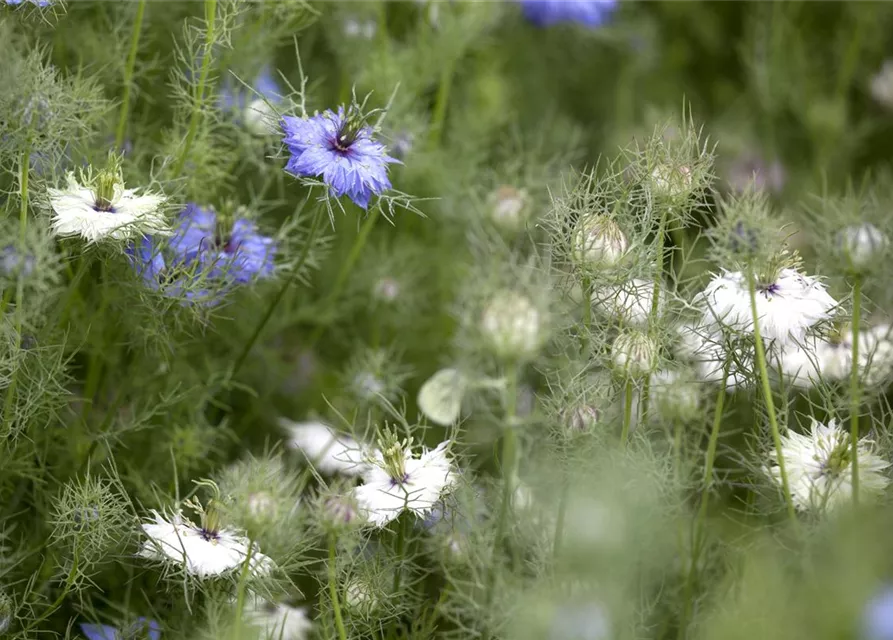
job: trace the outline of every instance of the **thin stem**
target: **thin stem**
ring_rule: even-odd
[[[29,198],[30,150],[26,148],[21,157],[20,164],[20,194],[21,198],[20,211],[20,240],[21,244],[20,251],[23,251],[27,237],[26,233],[27,229],[27,216],[29,204]]]
[[[400,589],[403,570],[402,567],[404,559],[406,537],[407,517],[398,518],[398,528],[396,540],[396,554],[399,559],[397,570],[395,571],[392,590],[396,594]]]
[[[450,57],[444,64],[442,68],[440,79],[429,132],[429,139],[433,147],[439,145],[442,138],[442,132],[445,120],[454,73],[455,61]]]
[[[506,373],[506,399],[505,422],[500,460],[503,479],[503,490],[491,562],[488,586],[485,599],[488,607],[492,601],[495,587],[497,571],[497,557],[503,540],[514,493],[514,480],[517,473],[517,436],[515,423],[516,411],[518,376],[517,366],[512,364]]]
[[[584,275],[581,282],[581,286],[583,293],[583,309],[582,330],[580,336],[580,346],[582,358],[587,359],[587,353],[589,346],[589,335],[592,318],[592,281],[590,275]]]
[[[620,444],[625,447],[627,443],[631,426],[632,417],[633,385],[632,378],[628,377],[624,387],[624,410],[621,437],[620,438]]]
[[[303,249],[288,278],[283,284],[247,342],[234,362],[230,376],[235,376],[241,368],[278,306],[293,283],[297,280],[310,253],[320,227],[323,216],[321,210],[316,210]]]
[[[653,338],[656,333],[659,319],[660,305],[660,295],[664,277],[665,257],[665,244],[666,228],[669,220],[670,208],[666,206],[661,215],[657,232],[657,245],[654,272],[651,306],[649,314],[649,333]],[[640,403],[640,413],[643,421],[647,420],[650,398],[651,375],[644,379]]]
[[[233,640],[240,638],[243,610],[245,598],[246,587],[250,570],[254,544],[254,540],[249,538],[248,543],[248,549],[242,570],[240,573],[237,589],[236,614],[235,623],[233,627]]]
[[[355,239],[347,258],[342,264],[335,281],[322,303],[323,309],[322,318],[327,317],[331,309],[338,299],[346,282],[366,243],[373,227],[380,213],[380,207],[376,207],[368,214]],[[320,323],[311,335],[306,346],[309,349],[313,348],[325,331],[325,323]]]
[[[338,633],[339,640],[346,640],[346,633],[341,611],[337,586],[336,559],[336,538],[334,533],[330,533],[329,538],[328,586],[335,619],[335,623]]]
[[[205,89],[210,71],[212,54],[212,46],[216,38],[215,30],[217,7],[217,0],[205,0],[205,15],[207,26],[204,50],[202,56],[202,63],[189,125],[183,148],[174,169],[174,174],[179,175],[182,171],[189,154],[197,132],[205,97]]]
[[[852,491],[852,497],[854,505],[858,505],[859,497],[859,469],[858,454],[860,395],[861,390],[859,378],[859,339],[861,316],[861,300],[862,280],[861,276],[856,276],[853,288],[853,310],[851,331],[852,335],[852,355],[850,385],[850,421],[851,443]]]
[[[703,528],[706,518],[710,492],[713,482],[713,472],[720,428],[723,414],[726,392],[726,382],[728,377],[729,363],[724,364],[722,379],[717,396],[712,427],[705,459],[702,494],[699,509],[692,534],[691,555],[690,564],[685,586],[683,611],[679,626],[679,639],[684,638],[692,608],[692,598],[697,566],[701,548]]]
[[[131,45],[126,64],[124,78],[124,90],[115,139],[115,149],[120,150],[123,144],[129,110],[132,87],[132,82],[142,27],[146,6],[146,0],[139,0],[131,37]]]
[[[796,524],[796,514],[790,489],[783,454],[779,429],[766,361],[765,348],[762,339],[756,302],[756,286],[753,272],[749,270],[748,275],[749,292],[754,335],[756,363],[758,370],[775,450],[783,492],[789,516],[792,522]]]

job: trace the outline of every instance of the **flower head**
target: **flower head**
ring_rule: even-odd
[[[772,282],[761,282],[757,284],[755,297],[761,335],[764,339],[777,341],[781,344],[803,340],[807,330],[819,322],[831,318],[831,311],[838,303],[825,291],[825,286],[812,277],[801,274],[793,268],[786,268],[781,270]],[[703,305],[704,325],[725,326],[737,331],[749,332],[753,331],[751,304],[747,278],[742,272],[726,272],[714,278],[696,300]]]
[[[643,326],[648,323],[652,308],[654,284],[652,281],[635,278],[625,283],[601,287],[593,292],[591,300],[593,307],[602,313],[624,324],[636,326]],[[665,289],[661,288],[659,296],[659,309],[666,305],[666,296]]]
[[[118,161],[114,159],[95,178],[89,174],[82,174],[80,183],[71,171],[67,176],[67,187],[63,189],[47,189],[53,213],[52,229],[59,236],[80,236],[90,244],[107,238],[118,239],[127,239],[146,234],[169,234],[168,224],[161,208],[165,201],[164,196],[149,193],[140,195],[137,189],[125,189]]]
[[[163,246],[155,236],[147,236],[136,243],[132,243],[124,250],[136,272],[151,289],[158,291],[169,297],[180,299],[184,305],[199,303],[213,304],[219,299],[215,293],[204,287],[194,285],[198,275],[192,273],[178,265],[176,260],[170,261],[164,255]]]
[[[438,503],[441,497],[455,485],[457,477],[453,463],[447,451],[450,442],[443,442],[432,450],[424,449],[418,457],[413,455],[410,441],[400,442],[393,436],[384,438],[383,449],[375,452],[368,468],[363,474],[364,484],[355,488],[353,493],[361,512],[371,524],[381,527],[394,520],[405,510],[424,518]]]
[[[484,310],[481,319],[481,329],[491,348],[497,356],[510,359],[526,357],[535,353],[543,339],[541,314],[532,301],[522,294],[513,291],[505,290],[494,295]]]
[[[153,620],[142,617],[134,622],[130,627],[123,631],[115,627],[107,625],[80,623],[82,633],[90,640],[129,640],[135,638],[151,640],[160,640],[161,634],[159,623]]]
[[[155,520],[141,525],[148,539],[142,546],[139,555],[150,559],[183,565],[187,572],[202,578],[221,575],[241,566],[249,556],[249,540],[236,531],[219,528],[210,516],[202,526],[197,526],[175,512],[168,521],[156,511],[152,511]],[[270,573],[274,566],[272,560],[255,549],[250,552],[250,562],[252,573],[262,575]]]
[[[508,232],[516,232],[522,229],[529,212],[530,199],[526,190],[516,188],[510,185],[502,185],[490,194],[487,201],[487,209],[490,217],[494,224],[501,229]]]
[[[214,209],[201,207],[190,203],[179,215],[179,223],[170,242],[171,247],[187,265],[196,261],[209,270],[209,276],[230,278],[238,283],[247,283],[256,279],[273,276],[276,245],[273,239],[258,233],[256,224],[250,220],[238,217],[228,229],[223,228]]]
[[[635,378],[648,375],[656,370],[658,363],[657,347],[652,339],[642,331],[632,330],[620,334],[613,343],[611,353],[612,363],[619,374]]]
[[[878,592],[866,605],[863,611],[861,624],[862,632],[859,638],[863,640],[893,640],[893,587],[887,585]]]
[[[306,422],[300,423],[281,418],[278,424],[288,432],[290,438],[288,443],[291,448],[300,450],[311,464],[322,473],[355,476],[362,474],[366,469],[364,448],[355,440],[347,436],[336,434],[331,428],[320,422]]]
[[[536,25],[542,27],[551,26],[563,22],[572,22],[591,28],[596,28],[608,21],[616,8],[618,4],[617,0],[521,0],[521,5],[527,19]]]
[[[387,154],[385,146],[373,139],[373,132],[354,109],[346,110],[341,106],[336,113],[329,110],[310,118],[282,117],[282,127],[285,135],[284,142],[291,154],[285,170],[297,176],[308,177],[321,177],[336,197],[347,195],[357,206],[367,209],[372,195],[379,195],[391,187],[387,172],[387,164],[400,162]]]
[[[832,419],[826,426],[813,418],[810,434],[804,435],[789,431],[782,439],[782,452],[789,486],[794,504],[801,510],[830,510],[851,500],[852,492],[852,454],[849,434]],[[866,494],[877,494],[883,491],[890,482],[883,472],[891,465],[875,453],[873,443],[864,437],[858,444],[858,469],[860,490]],[[773,460],[768,469],[771,478],[781,486],[781,471]]]
[[[617,223],[605,216],[597,215],[592,215],[581,218],[576,234],[575,258],[582,264],[592,268],[597,268],[614,265],[624,256],[628,249],[628,243],[625,235]]]

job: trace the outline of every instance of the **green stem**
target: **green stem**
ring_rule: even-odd
[[[401,584],[403,570],[403,566],[405,550],[407,519],[406,517],[398,518],[397,527],[396,548],[395,546],[396,555],[399,560],[395,571],[392,588],[394,595],[399,591]]]
[[[335,619],[335,623],[338,633],[339,640],[345,640],[347,638],[339,601],[337,585],[336,560],[336,538],[334,533],[330,533],[329,538],[328,586]]]
[[[762,339],[756,302],[756,290],[754,274],[748,269],[748,277],[749,293],[754,336],[756,363],[760,379],[772,437],[776,453],[777,462],[789,518],[795,524],[797,523],[796,512],[791,494],[786,470],[777,418],[766,361],[765,348]]]
[[[726,394],[726,384],[729,368],[729,362],[724,365],[722,378],[716,401],[712,426],[706,454],[703,478],[703,486],[699,509],[692,534],[690,565],[685,585],[683,611],[679,626],[679,639],[684,638],[692,608],[692,598],[699,557],[701,548],[703,529],[708,510],[710,490],[713,484],[713,472]]]
[[[327,318],[332,308],[337,301],[347,280],[365,245],[377,219],[380,214],[380,207],[376,207],[368,214],[355,239],[347,258],[342,264],[335,281],[322,303],[323,311],[322,315],[323,319]],[[325,330],[325,322],[319,324],[311,335],[306,346],[308,349],[312,349],[321,337]]]
[[[441,72],[441,74],[429,132],[429,139],[432,146],[436,146],[440,144],[442,136],[454,72],[455,61],[451,58],[444,62]]]
[[[132,87],[132,82],[138,50],[141,32],[146,6],[146,0],[139,0],[131,38],[131,45],[126,63],[124,79],[124,90],[115,139],[115,149],[120,150],[123,144],[129,110]]]
[[[180,175],[188,157],[197,132],[205,97],[205,90],[211,66],[212,48],[216,38],[215,30],[217,7],[217,0],[205,0],[205,15],[207,26],[205,42],[199,79],[196,89],[189,127],[185,138],[184,145],[174,169],[175,177]]]
[[[627,443],[631,426],[632,416],[632,404],[634,391],[632,378],[627,377],[624,388],[624,410],[622,428],[620,440],[621,446],[625,447]]]
[[[251,561],[254,543],[253,539],[249,538],[248,543],[248,549],[242,569],[240,573],[237,589],[236,614],[235,623],[233,627],[233,640],[238,640],[241,636],[242,617],[245,599],[246,587],[251,566]]]
[[[580,346],[582,358],[587,359],[587,353],[589,346],[589,335],[592,318],[592,281],[590,275],[583,275],[581,282],[581,286],[583,294],[583,310],[582,329],[580,337]]]
[[[27,237],[26,233],[27,229],[27,217],[29,202],[30,149],[26,149],[22,154],[20,162],[20,193],[21,197],[20,212],[20,240],[21,244],[20,251],[24,251]]]
[[[860,396],[861,389],[859,378],[859,340],[861,316],[861,300],[862,280],[861,276],[856,276],[853,288],[853,310],[851,331],[852,335],[852,355],[850,385],[850,415],[852,483],[852,495],[853,503],[857,506],[859,499],[859,468],[858,455]]]
[[[515,423],[516,411],[518,376],[517,366],[513,364],[506,373],[506,399],[505,422],[500,460],[503,479],[503,490],[491,562],[490,571],[485,600],[487,607],[492,603],[495,589],[498,563],[497,559],[507,524],[515,488],[514,481],[517,474],[518,457],[517,452],[517,436]]]
[[[666,227],[669,219],[670,207],[665,207],[660,219],[657,232],[657,245],[653,281],[651,308],[649,314],[649,335],[654,337],[657,331],[660,308],[660,295],[664,277],[665,257],[665,245]],[[647,376],[644,381],[640,401],[640,415],[643,422],[647,420],[650,397],[651,376]]]
[[[553,558],[558,556],[563,538],[563,531],[566,518],[569,489],[569,480],[566,476],[562,483],[562,487],[559,500],[558,511],[554,536],[553,541]]]
[[[234,362],[230,376],[235,376],[241,368],[280,303],[288,290],[299,276],[314,244],[323,216],[321,210],[317,210],[314,214],[303,249],[288,278],[281,287],[239,355]]]

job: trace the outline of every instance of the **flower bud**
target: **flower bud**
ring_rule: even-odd
[[[612,347],[612,362],[618,373],[631,377],[642,377],[655,371],[658,362],[656,345],[651,338],[641,331],[632,330],[621,334],[617,337]]]
[[[460,415],[462,401],[467,385],[467,379],[456,369],[447,368],[438,371],[422,385],[418,395],[418,406],[422,413],[430,420],[436,424],[443,426],[447,426],[457,421]]]
[[[691,168],[686,166],[677,167],[673,167],[666,165],[659,165],[652,171],[650,179],[651,186],[655,195],[663,197],[676,198],[688,194],[693,189],[693,177]]]
[[[275,132],[276,128],[274,124],[277,120],[277,114],[275,110],[266,100],[259,98],[254,98],[244,110],[244,118],[246,129],[253,135],[260,137],[268,136]]]
[[[516,188],[508,185],[502,185],[489,196],[488,209],[492,221],[502,230],[508,232],[517,232],[523,228],[529,208],[529,200],[526,190]]]
[[[375,285],[373,292],[374,297],[379,301],[386,303],[391,303],[395,301],[400,294],[400,284],[396,279],[389,277],[383,277]]]
[[[361,519],[357,505],[349,496],[332,495],[325,498],[322,503],[323,520],[327,526],[333,529],[347,528],[357,524]]]
[[[888,239],[876,226],[870,223],[865,223],[858,225],[852,225],[842,230],[837,239],[837,247],[841,255],[847,262],[850,269],[859,273],[866,271],[878,263],[878,259],[887,247]]]
[[[594,406],[586,404],[581,404],[565,410],[565,423],[569,432],[573,434],[588,432],[595,428],[600,419],[600,410]]]
[[[657,411],[655,414],[667,419],[688,422],[694,419],[700,415],[701,401],[701,385],[683,379],[678,372],[670,370],[661,370],[653,375],[651,381],[651,399]]]
[[[623,232],[617,224],[609,218],[601,215],[591,215],[581,218],[575,240],[575,258],[579,263],[589,267],[611,266],[619,262],[628,249],[628,242]]]
[[[541,320],[540,313],[531,300],[522,294],[510,291],[503,291],[496,294],[484,311],[481,322],[482,332],[497,356],[508,359],[524,358],[533,355],[540,346],[541,336]]]
[[[368,616],[378,608],[378,600],[373,591],[371,586],[367,581],[360,578],[351,578],[345,587],[344,592],[344,603],[347,610],[356,615],[363,616]]]
[[[871,82],[871,93],[873,98],[881,105],[889,109],[893,110],[893,60],[886,60],[881,69],[873,78]]]

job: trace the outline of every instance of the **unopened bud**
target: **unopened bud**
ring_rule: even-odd
[[[686,166],[677,167],[673,167],[666,165],[659,165],[652,172],[650,181],[654,193],[659,196],[674,198],[688,194],[693,189],[693,177],[691,168]]]
[[[396,279],[389,277],[383,277],[375,285],[373,292],[375,298],[381,302],[390,303],[396,300],[400,293],[400,284]]]
[[[422,385],[418,395],[418,406],[422,413],[431,421],[442,426],[447,426],[457,421],[461,412],[462,401],[468,382],[461,372],[455,369],[447,368],[438,371]]]
[[[482,332],[487,339],[493,351],[502,358],[511,359],[523,358],[534,354],[540,346],[541,336],[541,320],[540,313],[531,300],[522,294],[510,291],[502,291],[495,295],[484,311],[481,323]]]
[[[878,260],[884,252],[889,242],[887,237],[874,225],[870,223],[850,226],[841,231],[837,240],[837,245],[841,255],[846,261],[850,269],[856,272],[863,272],[878,264]]]
[[[360,578],[353,578],[346,585],[344,591],[344,603],[346,608],[354,615],[367,616],[376,610],[378,606],[378,600],[373,592],[370,584],[366,581]]]
[[[575,257],[578,262],[589,267],[610,266],[619,262],[628,249],[627,239],[619,226],[608,217],[600,215],[584,216],[580,221],[575,241]]]
[[[594,406],[586,404],[582,404],[565,411],[565,420],[568,430],[572,433],[583,433],[591,431],[598,423],[600,419],[600,410]]]
[[[259,137],[268,136],[276,130],[274,124],[277,120],[277,114],[275,110],[266,100],[260,98],[256,98],[249,103],[244,112],[244,118],[246,129],[252,134]]]
[[[515,232],[522,229],[528,213],[529,198],[526,191],[512,186],[503,185],[491,194],[489,200],[489,211],[492,221],[500,228],[506,231]]]
[[[360,519],[359,511],[355,502],[348,496],[329,496],[323,502],[322,507],[324,521],[330,526],[334,528],[342,528],[349,527],[357,523]]]
[[[657,355],[657,348],[653,340],[643,332],[632,330],[621,334],[617,337],[612,347],[612,363],[620,374],[631,377],[640,377],[650,374],[656,369],[658,360]]]
[[[654,374],[651,381],[651,398],[657,410],[657,415],[668,419],[689,422],[700,415],[701,395],[701,386],[694,382],[684,380],[677,371],[663,370]]]

